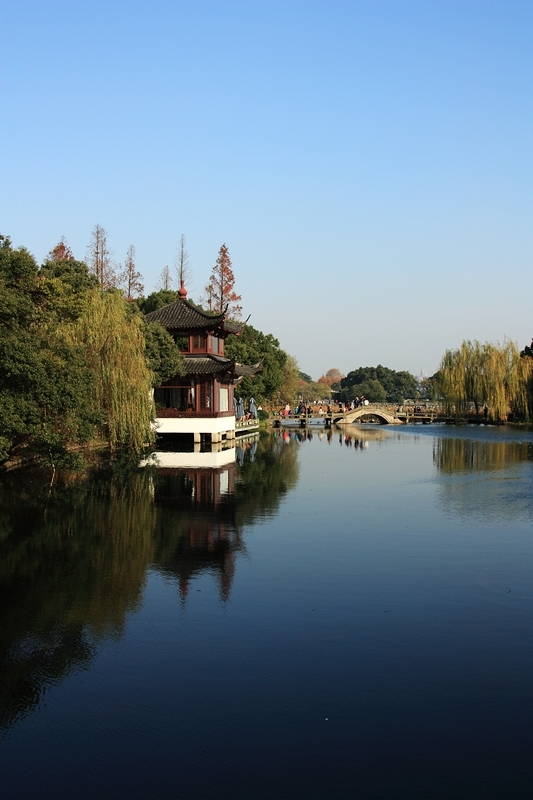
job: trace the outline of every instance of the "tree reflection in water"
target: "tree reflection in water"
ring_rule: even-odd
[[[49,475],[39,472],[9,473],[0,484],[0,727],[6,729],[37,707],[47,689],[78,669],[88,669],[100,641],[122,635],[127,614],[139,607],[149,567],[176,581],[184,602],[191,577],[207,570],[218,578],[222,600],[229,598],[237,553],[244,550],[243,529],[258,516],[274,514],[282,497],[298,480],[297,448],[266,436],[255,446],[240,447],[240,465],[234,463],[223,469],[192,470],[96,468],[80,476],[62,475],[52,493],[48,488]]]
[[[531,491],[524,491],[524,480],[532,480],[523,474],[522,480],[517,480],[521,467],[533,459],[533,447],[530,441],[499,441],[451,436],[435,439],[433,446],[433,461],[439,473],[440,506],[448,513],[453,513],[465,517],[477,517],[487,519],[505,518],[509,520],[533,516],[533,497]],[[489,479],[486,473],[493,473]]]
[[[530,442],[487,441],[455,437],[435,439],[433,450],[433,460],[440,471],[447,474],[477,471],[490,471],[508,468],[511,464],[531,460],[533,460],[533,450]]]

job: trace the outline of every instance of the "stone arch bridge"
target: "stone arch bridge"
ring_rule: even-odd
[[[332,413],[332,420],[333,424],[341,425],[354,423],[364,417],[369,416],[379,419],[381,424],[400,424],[405,421],[400,419],[392,413],[377,405],[373,405],[369,404],[368,406],[360,406],[352,411],[340,413]]]

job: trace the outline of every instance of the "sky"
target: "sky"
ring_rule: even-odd
[[[0,7],[2,124],[0,134],[0,232],[41,260],[64,235],[77,258],[84,259],[93,227],[104,225],[115,261],[121,262],[133,243],[147,293],[156,289],[165,264],[172,268],[181,234],[185,236],[192,274],[188,287],[191,299],[200,300],[221,244],[227,243],[244,312],[254,327],[273,334],[313,379],[334,366],[343,372],[380,363],[392,369],[434,373],[446,348],[457,348],[463,339],[500,342],[507,336],[523,347],[532,337],[533,173],[533,3],[528,0],[350,0],[307,1],[107,0],[3,0]]]

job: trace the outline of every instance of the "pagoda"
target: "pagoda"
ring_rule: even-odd
[[[251,366],[241,365],[236,360],[224,357],[224,342],[229,334],[239,335],[246,324],[227,321],[227,308],[220,314],[209,314],[187,299],[187,292],[182,282],[177,301],[145,315],[148,322],[158,322],[173,338],[184,358],[185,374],[168,380],[160,386],[154,388],[154,400],[156,408],[156,429],[158,434],[191,434],[195,444],[203,440],[213,443],[235,438],[236,424],[235,386],[246,376],[253,376],[260,367],[260,363]]]

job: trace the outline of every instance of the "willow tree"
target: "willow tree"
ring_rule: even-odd
[[[442,360],[439,375],[439,389],[449,412],[459,415],[468,413],[473,405],[478,416],[486,406],[488,417],[495,420],[505,420],[511,412],[528,418],[531,411],[531,383],[533,371],[530,360],[520,358],[520,353],[515,343],[505,339],[503,346],[476,341],[464,341],[457,350],[447,350]]]
[[[287,355],[285,363],[283,366],[283,381],[280,390],[280,397],[282,402],[292,404],[296,401],[298,395],[299,385],[299,375],[298,364],[296,360],[293,356]]]
[[[151,437],[152,404],[151,397],[152,375],[146,360],[142,318],[131,310],[119,291],[104,292],[97,288],[88,293],[84,312],[76,323],[74,335],[84,346],[89,367],[94,377],[91,388],[93,404],[101,419],[101,432],[111,448],[126,447],[138,452]]]

